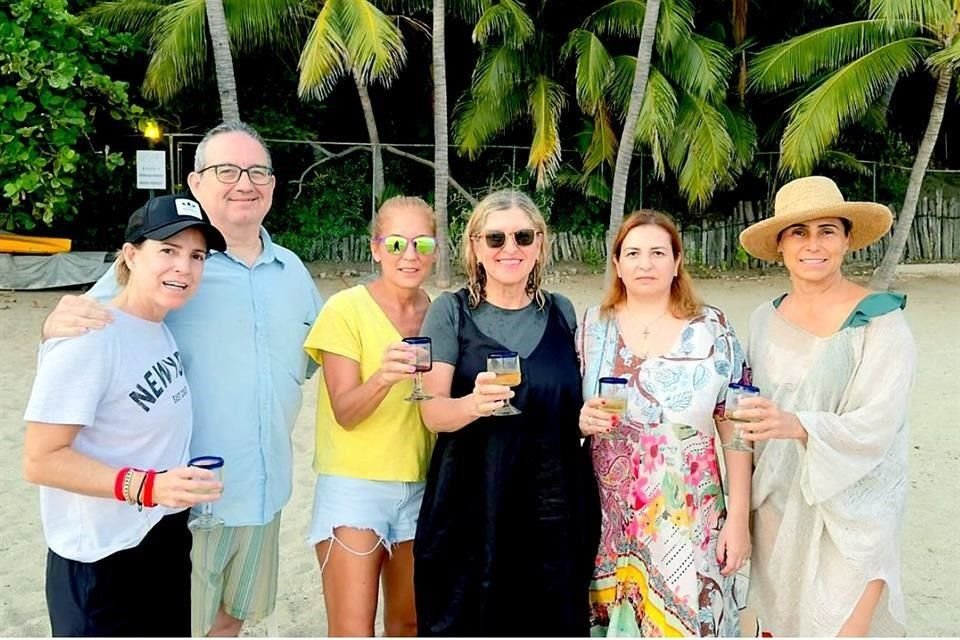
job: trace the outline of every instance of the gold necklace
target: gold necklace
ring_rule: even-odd
[[[665,317],[669,308],[654,320],[646,325],[641,333],[644,341],[643,348],[640,355],[643,359],[647,359],[649,356],[649,351],[647,348],[647,344],[651,333],[650,329]]]

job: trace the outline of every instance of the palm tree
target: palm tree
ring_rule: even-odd
[[[561,148],[559,125],[561,114],[566,103],[566,95],[560,83],[552,77],[552,67],[557,53],[551,49],[549,38],[536,29],[534,22],[518,0],[500,0],[496,3],[487,2],[474,28],[473,39],[482,45],[480,57],[474,70],[470,90],[456,106],[454,118],[454,138],[459,150],[474,159],[492,138],[526,116],[530,118],[532,133],[527,168],[536,175],[538,189],[546,186],[554,176],[560,164]]]
[[[611,255],[614,237],[623,220],[627,183],[634,149],[636,128],[642,105],[644,101],[656,36],[660,7],[660,0],[646,0],[645,8],[627,112],[617,154],[611,198],[611,211],[606,243],[607,247],[607,256]],[[609,282],[613,276],[612,262],[608,259],[605,278]]]
[[[300,73],[298,92],[301,97],[311,97],[321,101],[327,97],[341,77],[349,75],[355,83],[363,111],[372,150],[374,208],[378,203],[384,190],[384,180],[382,154],[377,126],[368,88],[373,82],[388,87],[397,76],[406,59],[406,50],[400,30],[396,22],[367,0],[326,0],[320,10],[301,54],[299,65]]]
[[[223,121],[240,119],[232,55],[255,51],[269,44],[290,45],[297,41],[297,22],[301,16],[301,2],[293,0],[115,0],[98,4],[85,13],[90,20],[111,30],[132,32],[146,40],[150,56],[143,86],[144,97],[170,103],[185,88],[202,84],[208,73],[207,57],[208,43],[213,52],[214,67]]]
[[[447,91],[445,52],[445,28],[446,8],[444,0],[433,0],[432,53],[433,75],[434,133],[434,199],[438,230],[439,250],[437,266],[437,284],[444,289],[450,285],[450,260],[447,235],[448,226],[447,203],[449,168]]]
[[[936,78],[936,87],[926,129],[920,142],[891,243],[870,285],[881,290],[889,288],[903,253],[916,210],[923,179],[940,130],[952,81],[960,65],[960,40],[957,35],[960,24],[960,3],[949,0],[870,0],[866,19],[818,29],[765,49],[754,58],[750,74],[752,88],[767,92],[777,92],[797,84],[810,84],[810,88],[792,104],[781,142],[781,173],[793,175],[808,175],[845,126],[863,118],[874,104],[882,100],[899,79],[925,67]]]
[[[693,5],[687,0],[665,0],[657,17],[650,17],[655,8],[638,0],[614,0],[593,13],[580,28],[572,31],[563,51],[566,57],[576,59],[577,100],[582,110],[592,118],[590,141],[584,154],[583,184],[594,185],[593,177],[608,165],[614,168],[614,185],[611,192],[611,215],[608,244],[622,221],[630,162],[636,148],[645,147],[650,151],[656,175],[663,180],[668,169],[675,174],[679,187],[691,206],[705,206],[719,186],[731,183],[752,157],[756,142],[755,128],[741,109],[725,105],[733,55],[722,43],[693,31]],[[640,38],[638,56],[610,56],[599,36]],[[611,121],[611,114],[624,120],[619,146]]]

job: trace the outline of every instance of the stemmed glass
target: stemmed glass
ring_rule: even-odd
[[[521,372],[519,356],[516,352],[506,351],[490,353],[487,358],[487,371],[496,374],[493,384],[515,387],[521,383]],[[508,398],[502,407],[495,410],[492,415],[501,416],[518,415],[523,413],[513,406]]]
[[[627,379],[620,377],[602,377],[599,381],[599,396],[606,402],[599,407],[602,411],[617,416],[620,422],[625,418],[627,403]],[[598,434],[598,439],[619,440],[627,439],[624,435],[618,433],[615,426],[614,431]]]
[[[744,440],[742,436],[742,423],[750,422],[741,418],[736,418],[732,415],[740,406],[740,402],[745,398],[758,396],[760,392],[759,388],[752,386],[733,383],[728,386],[725,405],[725,419],[732,421],[734,425],[734,435],[731,441],[721,446],[729,451],[751,452],[754,450],[748,441]]]
[[[189,521],[188,527],[191,531],[215,529],[224,525],[223,519],[213,516],[212,502],[205,502],[201,504],[201,510],[199,515]],[[216,456],[201,456],[193,458],[189,461],[188,466],[209,470],[215,474],[214,480],[221,483],[223,482],[223,474],[224,458]],[[214,491],[199,491],[196,493],[208,493]]]
[[[415,348],[416,360],[414,364],[416,370],[416,374],[413,392],[404,400],[415,402],[433,398],[422,390],[422,373],[432,369],[432,342],[430,337],[411,337],[403,339],[403,342]]]

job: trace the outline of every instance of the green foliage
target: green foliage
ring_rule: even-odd
[[[10,230],[30,230],[40,221],[48,225],[57,219],[72,219],[77,210],[76,184],[78,169],[83,162],[96,156],[108,173],[124,163],[119,153],[96,152],[90,145],[98,119],[106,118],[129,124],[141,109],[130,104],[125,83],[112,80],[97,62],[108,62],[131,50],[130,40],[111,36],[101,29],[84,24],[67,11],[65,0],[16,0],[0,11],[0,175],[3,191],[0,212],[0,227]]]

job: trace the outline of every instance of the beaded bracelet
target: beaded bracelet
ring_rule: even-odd
[[[128,468],[124,477],[123,484],[123,491],[122,491],[124,499],[128,504],[132,504],[132,501],[130,491],[130,487],[134,473],[134,468]]]
[[[116,474],[114,489],[114,495],[117,500],[122,501],[126,501],[124,496],[123,485],[126,475],[130,471],[131,467],[124,467]]]

